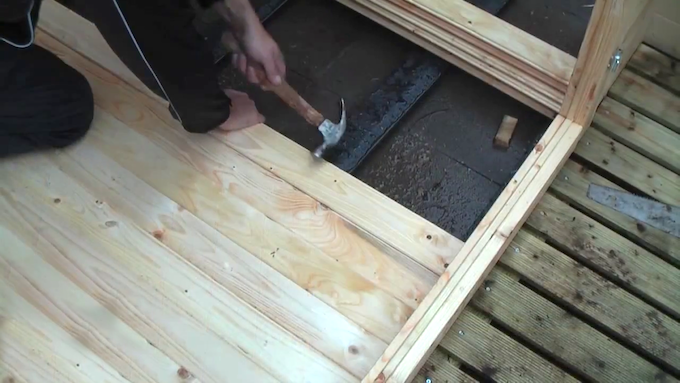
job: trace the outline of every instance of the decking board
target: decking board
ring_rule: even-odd
[[[485,282],[484,288],[479,290],[471,304],[478,309],[482,310],[511,331],[555,358],[583,376],[595,381],[610,382],[621,382],[631,378],[640,382],[653,380],[663,371],[641,358],[636,358],[635,354],[581,320],[520,283],[519,276],[505,267],[495,267]],[[559,279],[559,275],[548,272],[543,268],[546,280],[552,278]],[[510,258],[515,255],[515,250],[510,248],[502,258]],[[519,244],[527,234],[521,231],[514,244]],[[534,274],[539,274],[539,278],[544,278],[543,272]],[[658,340],[658,334],[649,343]],[[528,249],[522,247],[520,254]],[[576,281],[568,280],[570,284]]]

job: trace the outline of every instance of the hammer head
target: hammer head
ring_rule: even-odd
[[[323,144],[318,147],[313,153],[316,158],[322,158],[324,153],[327,149],[335,146],[341,139],[346,129],[346,113],[344,99],[341,99],[341,115],[340,122],[336,124],[327,119],[322,122],[318,129],[321,133],[323,137]]]

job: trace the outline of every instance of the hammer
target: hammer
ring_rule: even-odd
[[[268,81],[267,77],[263,69],[256,66],[255,69],[256,75],[260,81],[262,87],[274,93],[301,116],[310,124],[317,127],[323,138],[323,143],[313,151],[313,155],[317,158],[321,159],[327,149],[334,147],[339,142],[345,131],[346,127],[346,115],[344,99],[341,99],[341,115],[339,123],[334,123],[327,119],[306,101],[283,79],[280,85],[275,85]],[[233,52],[237,53],[241,50],[233,35],[226,31],[222,36],[222,43]]]

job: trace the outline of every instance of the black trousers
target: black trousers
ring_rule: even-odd
[[[70,0],[69,5],[96,25],[108,43],[130,70],[153,91],[169,101],[171,111],[187,131],[201,133],[214,129],[229,117],[230,100],[218,86],[218,69],[213,65],[211,49],[191,24],[195,14],[186,0]],[[92,93],[84,77],[50,53],[37,46],[21,49],[0,43],[0,157],[47,148],[62,147],[78,141],[87,131],[92,121],[93,109]]]

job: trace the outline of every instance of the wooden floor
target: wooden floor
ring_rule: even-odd
[[[35,154],[0,162],[0,383],[48,382],[355,382],[365,375],[461,247],[462,242],[331,165],[315,162],[307,151],[263,125],[227,135],[192,135],[184,131],[159,102],[98,66],[107,55],[81,56],[93,46],[81,45],[75,53],[55,36],[40,32],[37,41],[89,78],[97,105],[93,128],[81,143],[64,150]],[[591,129],[507,253],[417,378],[431,377],[436,382],[477,380],[550,382],[584,380],[624,382],[672,381],[680,376],[680,240],[594,204],[584,197],[588,183],[616,184],[680,206],[680,109],[678,64],[644,47],[616,84]]]
[[[89,78],[96,98],[94,126],[83,141],[68,149],[24,156],[0,162],[0,382],[296,382],[356,382],[366,374],[463,244],[457,239],[331,165],[315,161],[309,152],[263,125],[232,134],[190,135],[170,117],[167,108],[61,43],[58,39],[40,30],[37,41]]]
[[[485,381],[510,382],[529,382],[596,381],[600,382],[671,382],[680,379],[680,240],[645,224],[601,206],[587,198],[586,191],[590,183],[622,188],[674,205],[680,204],[680,63],[647,46],[641,46],[600,107],[593,125],[514,241],[470,304],[423,368],[416,382],[421,383],[428,377],[435,383]]]

